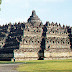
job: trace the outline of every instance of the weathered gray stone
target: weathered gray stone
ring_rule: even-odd
[[[43,25],[39,17],[37,16],[35,11],[33,9],[32,14],[28,20],[28,22],[26,23],[21,23],[19,22],[18,24],[16,23],[12,25],[11,23],[1,26],[0,27],[0,59],[5,57],[13,59],[11,58],[15,57],[17,61],[20,60],[20,61],[23,60],[36,60],[40,57],[42,57],[43,58],[45,54],[45,59],[63,59],[64,57],[64,59],[68,58],[66,59],[72,58],[71,55],[72,57],[72,52],[70,48],[72,44],[71,41],[72,38],[71,37],[70,31],[69,33],[68,30],[71,30],[72,27],[64,27],[66,26],[61,27],[61,25],[56,23],[51,22],[53,23],[46,22],[46,23],[47,24]]]

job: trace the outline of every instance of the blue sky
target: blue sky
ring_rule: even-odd
[[[56,22],[61,24],[61,25],[65,24],[64,25],[72,26],[72,0],[2,0],[2,4],[0,6],[1,9],[0,14],[0,23],[1,25],[11,22],[11,23],[20,22],[18,21],[22,22],[26,22],[29,17],[31,14],[32,10],[35,10],[36,12],[36,13],[43,23],[44,24],[47,22],[45,21],[49,21],[51,23],[52,22],[56,23]]]

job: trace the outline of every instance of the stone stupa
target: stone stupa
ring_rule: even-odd
[[[28,18],[28,22],[32,24],[40,25],[41,21],[39,17],[38,19],[38,15],[37,17],[36,13],[34,9],[32,12],[32,15]]]

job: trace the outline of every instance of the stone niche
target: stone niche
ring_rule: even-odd
[[[70,48],[70,42],[68,38],[63,38],[57,37],[59,38],[55,37],[48,37],[46,40],[46,49],[53,48]]]

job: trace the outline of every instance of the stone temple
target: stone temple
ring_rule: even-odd
[[[39,17],[37,16],[35,11],[33,9],[32,14],[28,19],[26,23],[25,22],[21,23],[20,22],[18,23],[11,24],[11,23],[1,26],[0,27],[0,60],[9,60],[9,61],[13,59],[14,56],[16,60],[16,61],[31,60],[42,60],[57,59],[72,59],[72,27],[63,25],[63,27],[59,24],[55,23],[51,22],[53,23],[45,22],[47,23],[43,25],[43,24]]]

